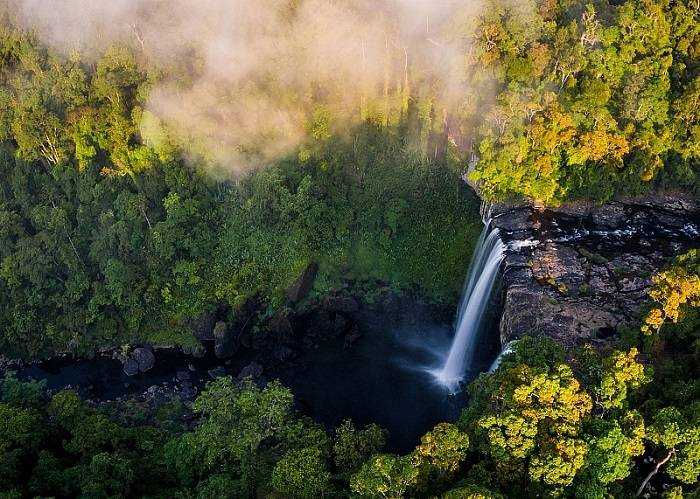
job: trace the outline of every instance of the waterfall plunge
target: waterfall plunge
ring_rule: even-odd
[[[475,253],[473,257],[463,291],[455,324],[456,332],[447,358],[442,368],[435,373],[437,380],[452,391],[456,389],[464,376],[465,369],[472,359],[480,326],[506,247],[499,237],[498,228],[490,229],[490,220],[485,226],[479,239]]]

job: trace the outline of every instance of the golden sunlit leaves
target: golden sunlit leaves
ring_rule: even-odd
[[[522,459],[532,455],[528,469],[531,477],[550,485],[560,486],[569,484],[583,464],[586,451],[585,443],[578,437],[582,420],[592,411],[592,399],[582,388],[567,365],[561,364],[550,373],[535,374],[526,365],[516,369],[518,382],[505,395],[505,408],[480,418],[477,424],[486,434],[492,455],[503,460]]]
[[[648,296],[657,303],[648,313],[641,328],[642,332],[646,334],[651,334],[659,331],[665,321],[677,322],[683,306],[700,307],[700,255],[698,250],[692,250],[678,258],[670,268],[651,277],[653,284]]]
[[[632,348],[628,353],[616,352],[604,361],[604,373],[602,379],[600,388],[598,390],[599,402],[602,407],[607,409],[616,408],[621,408],[627,399],[628,388],[637,388],[643,384],[649,382],[650,378],[646,375],[644,366],[636,361],[638,353],[637,348]]]

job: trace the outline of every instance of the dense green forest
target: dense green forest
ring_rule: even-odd
[[[134,46],[117,42],[95,55],[53,48],[32,31],[17,25],[12,9],[0,8],[0,352],[10,358],[37,359],[64,352],[87,357],[100,348],[130,344],[193,345],[191,325],[199,316],[224,307],[230,320],[251,299],[260,303],[258,335],[276,310],[291,306],[286,291],[312,261],[320,264],[312,297],[342,288],[370,304],[381,290],[414,294],[434,304],[454,304],[481,224],[477,199],[460,180],[465,174],[488,200],[524,199],[552,206],[577,197],[601,201],[660,188],[700,192],[698,176],[700,153],[700,7],[696,1],[666,0],[488,2],[466,21],[445,24],[442,38],[457,48],[459,84],[455,89],[410,64],[409,53],[386,42],[386,75],[378,93],[353,102],[353,115],[337,112],[321,89],[310,90],[303,139],[245,172],[232,174],[182,136],[148,106],[150,92],[170,73],[181,74],[189,61],[149,64]],[[449,497],[628,497],[668,483],[667,498],[696,494],[700,460],[700,315],[700,262],[692,250],[655,278],[647,313],[606,352],[583,347],[572,352],[544,339],[524,338],[492,375],[483,374],[470,387],[470,401],[457,422],[438,424],[409,455],[384,454],[385,432],[375,425],[358,428],[348,421],[331,433],[295,411],[292,392],[274,381],[263,387],[225,377],[210,383],[193,404],[197,424],[183,424],[183,405],[164,406],[150,422],[139,410],[89,404],[70,391],[48,394],[40,382],[22,382],[8,374],[0,384],[0,497]],[[277,2],[293,14],[303,1]]]

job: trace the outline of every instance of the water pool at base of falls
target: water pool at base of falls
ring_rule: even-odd
[[[195,387],[200,391],[211,378],[208,372],[217,367],[223,368],[225,374],[236,376],[251,360],[263,365],[263,378],[267,380],[278,379],[293,392],[298,410],[322,424],[331,431],[345,419],[352,419],[358,426],[375,422],[389,431],[387,450],[391,452],[410,452],[420,441],[420,437],[438,422],[456,420],[465,402],[464,394],[452,395],[436,383],[430,371],[439,367],[449,347],[453,331],[448,317],[435,317],[428,313],[413,314],[410,320],[392,321],[379,312],[367,315],[359,325],[364,334],[349,347],[342,338],[330,339],[310,348],[300,350],[295,358],[287,362],[266,361],[249,352],[240,352],[230,360],[217,359],[211,351],[203,358],[197,359],[173,349],[155,351],[156,363],[151,370],[133,377],[124,374],[121,362],[108,357],[89,359],[60,358],[38,364],[28,365],[19,371],[20,378],[46,379],[48,388],[55,391],[68,387],[75,389],[84,397],[96,401],[104,401],[143,395],[154,385],[176,395],[182,387],[177,374],[187,370]],[[498,352],[497,335],[493,335],[494,342],[482,344],[475,370],[486,371]]]

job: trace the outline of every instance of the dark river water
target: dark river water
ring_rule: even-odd
[[[123,373],[121,362],[110,358],[97,358],[92,360],[56,359],[24,368],[18,373],[21,378],[44,379],[51,390],[69,387],[77,390],[83,397],[98,400],[112,400],[118,397],[141,394],[154,385],[178,387],[177,372],[188,371],[194,386],[201,389],[211,377],[208,371],[219,366],[235,377],[244,366],[255,360],[264,364],[264,379],[278,379],[293,391],[299,411],[310,416],[331,430],[348,417],[359,425],[375,422],[389,431],[388,450],[396,452],[408,452],[420,441],[420,437],[437,423],[456,419],[465,402],[463,394],[450,395],[444,388],[436,384],[430,371],[439,367],[449,346],[452,333],[452,325],[429,317],[423,317],[399,324],[388,320],[379,314],[368,314],[360,325],[364,334],[349,348],[341,339],[329,340],[313,348],[300,351],[293,361],[265,365],[253,352],[243,352],[226,361],[218,359],[210,353],[200,359],[187,356],[176,350],[155,350],[156,365],[146,373],[131,377]],[[483,337],[477,365],[473,366],[473,375],[488,369],[499,348],[497,334]]]

